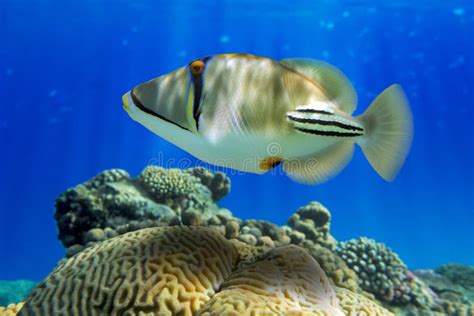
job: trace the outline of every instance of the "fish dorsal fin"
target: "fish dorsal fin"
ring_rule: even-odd
[[[322,152],[314,155],[285,161],[283,165],[283,169],[290,178],[300,183],[307,184],[319,184],[326,181],[341,171],[348,163],[352,157],[354,149],[354,141],[350,140],[347,140],[334,145]]]
[[[280,63],[287,67],[288,67],[301,73],[320,84],[329,99],[335,103],[342,111],[348,114],[352,114],[356,108],[357,104],[357,95],[352,85],[347,77],[339,70],[335,67],[325,62],[319,60],[299,58],[291,58],[287,59],[283,59]]]

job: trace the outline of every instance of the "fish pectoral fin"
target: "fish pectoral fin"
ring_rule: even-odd
[[[355,111],[357,104],[357,95],[349,79],[339,70],[335,67],[323,61],[311,59],[297,58],[282,59],[280,63],[308,77],[313,80],[318,84],[321,85],[330,101],[334,102],[344,113],[351,114]]]
[[[322,152],[318,153],[313,156],[308,156],[303,158],[284,160],[283,169],[290,178],[297,182],[305,184],[319,184],[325,182],[338,173],[346,166],[351,159],[354,151],[354,141],[350,140],[347,140],[334,145]]]

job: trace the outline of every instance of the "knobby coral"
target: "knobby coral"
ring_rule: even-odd
[[[307,205],[298,209],[295,214],[290,217],[288,224],[294,230],[303,233],[306,239],[319,244],[329,249],[334,250],[336,246],[336,241],[330,234],[330,222],[331,216],[329,211],[321,204],[317,202],[312,202]]]
[[[337,252],[350,268],[354,270],[358,276],[360,287],[365,290],[373,294],[382,301],[395,304],[405,304],[414,303],[426,307],[430,307],[433,303],[432,298],[426,286],[415,277],[408,269],[396,253],[395,253],[383,243],[378,243],[374,240],[363,237],[340,243]]]

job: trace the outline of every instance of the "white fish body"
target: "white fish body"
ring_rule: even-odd
[[[306,183],[319,183],[325,181],[344,167],[352,156],[354,144],[358,143],[377,172],[387,180],[393,179],[403,163],[411,143],[412,128],[411,115],[404,95],[399,85],[393,85],[382,93],[365,114],[354,119],[351,114],[356,108],[357,97],[348,80],[335,68],[325,63],[304,59],[290,59],[279,62],[266,58],[243,54],[223,54],[198,60],[169,74],[150,81],[135,88],[123,97],[124,107],[132,118],[163,138],[202,160],[217,165],[254,173],[263,173],[282,163],[286,173],[296,181]],[[198,65],[198,71],[193,70]]]

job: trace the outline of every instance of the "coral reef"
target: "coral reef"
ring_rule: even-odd
[[[446,265],[435,270],[411,272],[395,252],[383,244],[364,237],[339,243],[330,233],[331,214],[321,203],[313,202],[298,209],[282,227],[262,220],[243,220],[233,216],[229,210],[219,208],[216,202],[230,191],[230,181],[224,174],[211,172],[203,168],[180,170],[150,166],[144,169],[138,177],[132,178],[123,170],[108,170],[60,195],[57,200],[55,217],[59,228],[59,238],[67,250],[66,257],[50,275],[26,299],[25,315],[43,308],[58,310],[60,299],[44,303],[45,298],[54,295],[70,295],[60,301],[69,301],[65,308],[75,308],[93,295],[97,304],[87,305],[91,314],[115,312],[174,314],[227,314],[370,315],[427,315],[474,316],[472,267],[458,265]],[[74,283],[67,281],[74,277],[82,281]],[[100,274],[111,275],[106,278],[95,278]]]
[[[19,315],[55,315],[64,314],[111,315],[128,314],[191,315],[195,314],[210,315],[253,315],[257,314],[344,315],[343,309],[348,310],[354,315],[391,315],[388,311],[374,302],[357,294],[351,294],[346,290],[334,288],[317,262],[302,248],[292,245],[275,248],[258,249],[235,240],[230,241],[213,229],[204,227],[171,226],[144,229],[112,238],[88,248],[59,264],[47,278],[35,287],[26,299]]]
[[[199,214],[199,218],[208,218],[216,214],[225,214],[230,212],[224,209],[220,209],[215,202],[227,194],[230,189],[230,181],[223,173],[212,173],[202,168],[194,168],[183,171],[178,169],[166,169],[154,166],[150,166],[145,168],[136,179],[131,178],[126,171],[117,169],[104,171],[88,181],[68,190],[59,196],[56,202],[55,218],[57,222],[59,233],[58,237],[67,249],[67,256],[71,256],[88,246],[123,233],[149,227],[154,227],[173,222],[179,224],[181,220],[181,214],[185,214],[183,218],[187,224],[197,224],[192,214]]]
[[[0,306],[6,306],[10,304],[19,302],[23,300],[28,294],[31,289],[35,286],[37,282],[32,281],[28,280],[16,280],[14,281],[0,281]]]

